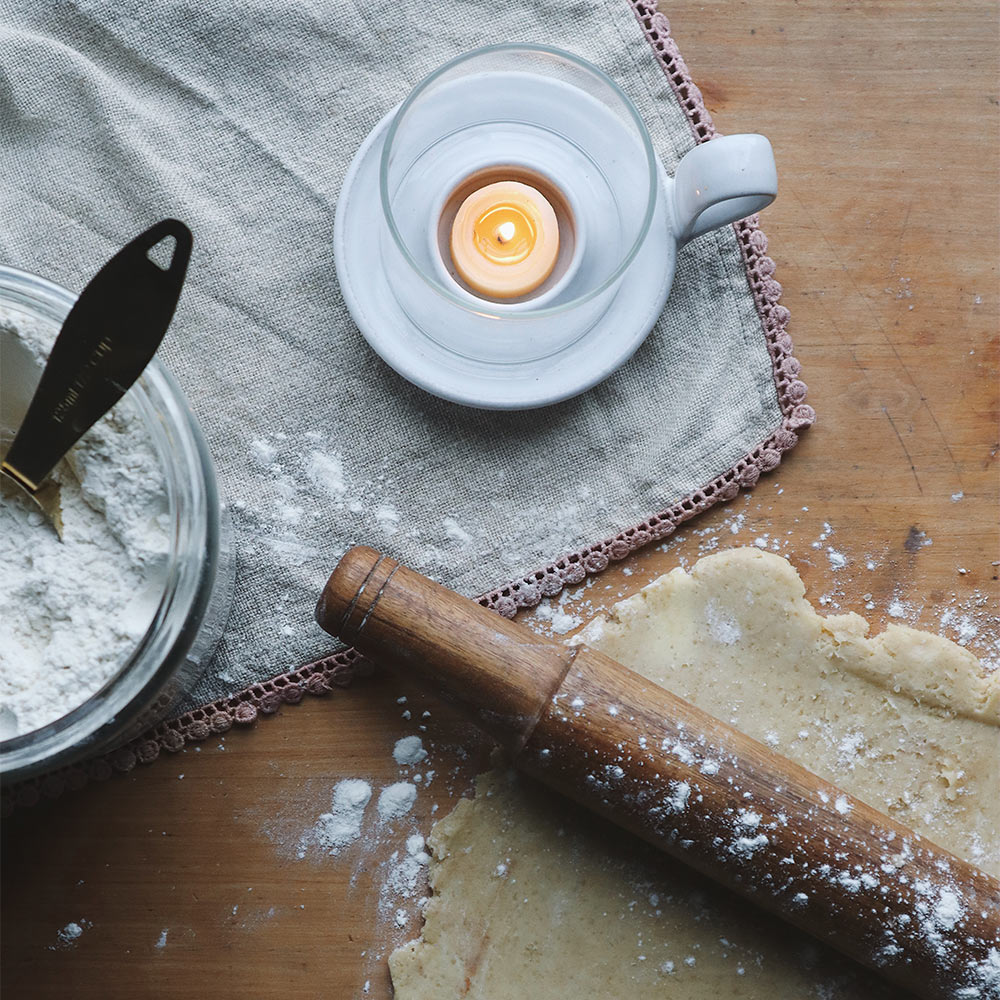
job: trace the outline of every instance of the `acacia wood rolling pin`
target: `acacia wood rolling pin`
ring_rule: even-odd
[[[320,626],[379,661],[422,678],[496,740],[517,767],[916,994],[938,1000],[983,1000],[999,996],[988,983],[992,949],[1000,949],[1000,882],[763,745],[593,649],[551,641],[439,585],[365,546],[349,550],[329,579],[315,611]]]

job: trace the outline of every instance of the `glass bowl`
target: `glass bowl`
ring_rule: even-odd
[[[200,676],[221,635],[231,604],[234,561],[231,554],[228,516],[220,501],[213,465],[201,431],[176,382],[155,359],[118,405],[136,408],[161,462],[168,499],[170,546],[164,569],[163,590],[148,630],[114,676],[72,711],[41,728],[0,741],[0,771],[5,782],[22,779],[126,742],[165,716]],[[21,270],[0,266],[0,305],[58,331],[77,296],[58,285]]]

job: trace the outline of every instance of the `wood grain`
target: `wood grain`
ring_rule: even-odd
[[[666,6],[674,35],[721,131],[762,131],[775,145],[780,196],[762,217],[818,422],[776,472],[764,477],[752,496],[710,513],[691,528],[717,532],[725,545],[778,536],[816,601],[825,596],[883,626],[892,598],[912,608],[912,621],[935,630],[952,600],[978,602],[996,614],[998,398],[997,176],[999,165],[996,5],[980,0],[955,5],[814,0],[699,3],[677,0]],[[156,996],[387,998],[386,949],[418,933],[417,920],[386,932],[372,898],[378,866],[396,847],[387,843],[369,857],[298,861],[283,847],[282,830],[298,831],[326,808],[335,781],[359,775],[381,784],[399,779],[391,749],[422,717],[438,776],[415,806],[415,826],[423,831],[465,793],[488,753],[454,717],[405,682],[376,675],[346,692],[285,709],[251,733],[235,733],[122,778],[14,816],[3,828],[2,967],[5,998],[140,998]],[[650,549],[580,591],[562,610],[583,612],[635,591],[655,576],[697,556],[702,539],[688,530],[664,549]],[[50,950],[59,928],[82,917],[93,922],[74,948]],[[834,574],[824,551],[814,549],[826,521],[849,567]],[[996,655],[980,635],[969,643],[981,655]],[[726,521],[743,513],[743,530],[731,535]],[[924,532],[934,545],[913,545],[914,532]]]

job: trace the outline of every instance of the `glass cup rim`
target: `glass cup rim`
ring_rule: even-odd
[[[658,163],[647,128],[633,102],[615,82],[596,65],[571,52],[548,45],[533,43],[499,43],[480,47],[453,58],[422,79],[393,113],[382,148],[379,170],[379,188],[382,213],[393,241],[407,263],[433,290],[465,311],[507,319],[534,319],[564,313],[593,299],[605,292],[619,280],[638,253],[648,233],[655,211],[659,184]],[[567,302],[532,310],[528,302],[514,306],[490,302],[471,302],[458,296],[421,268],[403,239],[393,215],[388,188],[389,161],[398,127],[409,109],[440,77],[457,66],[482,56],[500,52],[514,52],[544,54],[572,63],[610,88],[622,103],[636,127],[645,155],[649,184],[643,220],[633,244],[613,272],[599,286]]]
[[[131,391],[138,391],[134,402],[146,427],[154,430],[151,418],[167,419],[183,443],[185,454],[176,459],[173,468],[159,441],[156,445],[170,497],[171,542],[164,570],[164,585],[150,624],[133,650],[109,679],[69,712],[36,729],[0,740],[0,763],[4,781],[18,780],[42,768],[57,767],[64,756],[102,730],[112,718],[126,717],[140,710],[139,703],[173,671],[178,657],[183,657],[190,642],[190,627],[174,628],[175,634],[159,663],[148,660],[155,641],[168,620],[181,612],[185,619],[200,615],[210,598],[202,577],[215,577],[218,561],[218,530],[214,523],[221,505],[214,472],[204,437],[175,380],[154,357]],[[0,265],[0,292],[10,289],[37,301],[45,300],[69,311],[78,295],[51,280],[12,266]],[[179,482],[183,472],[196,472],[192,486],[198,496],[194,506],[206,515],[187,525],[179,524],[175,486],[170,486],[171,477]],[[192,571],[182,566],[177,548],[181,535],[193,530],[207,555],[195,581]],[[110,694],[125,676],[134,681],[120,705]],[[97,719],[91,716],[103,702],[113,709]]]

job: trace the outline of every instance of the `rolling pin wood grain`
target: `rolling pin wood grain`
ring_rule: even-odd
[[[923,998],[941,1000],[981,994],[961,991],[971,971],[1000,945],[1000,882],[782,756],[593,649],[551,642],[363,546],[349,550],[328,581],[315,612],[321,626],[379,661],[420,676],[497,741],[517,767]]]

